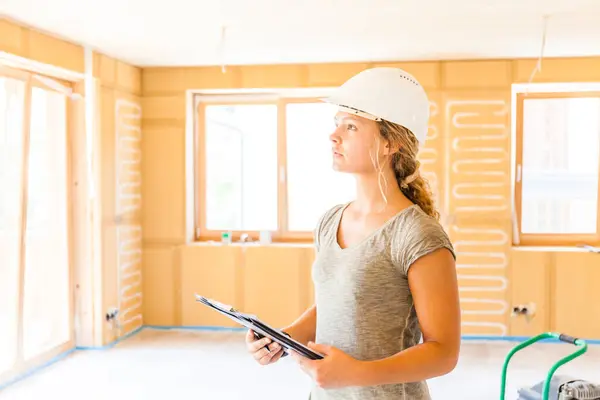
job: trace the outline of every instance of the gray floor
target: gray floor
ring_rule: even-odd
[[[145,330],[108,351],[77,351],[67,358],[0,392],[0,400],[38,400],[57,396],[60,400],[91,399],[95,400],[172,399],[263,399],[306,400],[311,383],[289,358],[269,367],[260,367],[244,353],[243,334],[237,333]],[[478,342],[468,341],[463,344],[461,358],[457,369],[449,375],[429,381],[433,399],[456,399],[464,400],[499,399],[500,371],[504,357],[515,344],[510,342]],[[555,360],[572,350],[572,346],[548,343],[536,345],[517,354],[510,365],[507,399],[516,399],[516,388],[533,384],[543,379],[548,369]],[[561,368],[559,372],[600,383],[600,345],[591,345],[586,355]]]

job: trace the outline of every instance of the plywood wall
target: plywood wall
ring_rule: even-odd
[[[94,76],[98,81],[99,117],[101,139],[99,152],[101,159],[102,192],[103,278],[103,313],[114,307],[119,309],[118,319],[120,326],[120,330],[113,329],[110,324],[104,324],[104,339],[105,344],[142,326],[142,250],[141,245],[142,223],[141,172],[142,139],[141,124],[141,70],[96,52],[94,56]]]
[[[235,247],[220,249],[218,254],[231,254],[228,263],[211,254],[216,250],[197,245],[185,245],[186,217],[185,204],[185,92],[189,89],[273,88],[335,86],[365,68],[382,65],[398,66],[415,75],[426,89],[430,99],[432,115],[428,140],[420,155],[424,172],[432,185],[444,224],[456,246],[463,318],[463,334],[502,336],[528,329],[548,328],[550,320],[544,310],[551,312],[546,296],[548,285],[543,286],[537,296],[542,311],[535,328],[528,324],[520,327],[510,315],[513,296],[510,270],[519,271],[516,276],[526,276],[521,269],[526,261],[517,257],[517,265],[511,265],[511,188],[510,183],[511,131],[511,84],[528,81],[536,60],[487,60],[442,62],[325,64],[270,66],[231,66],[223,73],[220,68],[146,68],[142,71],[144,150],[145,160],[143,166],[145,207],[143,212],[144,230],[144,246],[157,257],[144,262],[144,276],[153,276],[144,286],[145,305],[144,312],[155,324],[228,324],[203,314],[191,302],[191,288],[201,289],[210,286],[210,291],[235,304],[265,314],[282,324],[294,317],[299,305],[312,298],[312,286],[297,275],[297,267],[290,265],[295,249],[264,249],[265,254],[285,251],[289,256],[281,260],[280,271],[286,271],[288,282],[297,282],[298,287],[290,289],[288,304],[269,304],[260,288],[260,279],[268,277],[268,271],[258,271],[250,277],[237,268],[253,258]],[[600,80],[600,58],[544,60],[543,72],[536,76],[536,81],[551,82]],[[172,293],[176,300],[168,307],[155,308],[164,293]],[[311,258],[302,258],[300,270],[310,270]],[[213,269],[229,271],[221,278]],[[185,254],[182,259],[173,255],[178,252]],[[528,283],[520,283],[522,291]],[[180,290],[184,281],[186,290]]]
[[[511,266],[510,281],[512,305],[534,305],[534,318],[528,319],[523,316],[510,319],[510,334],[518,336],[532,336],[544,331],[552,331],[566,333],[576,337],[600,339],[600,297],[597,293],[596,285],[600,280],[600,255],[578,248],[568,248],[558,249],[548,248],[518,247],[511,250]]]
[[[83,73],[85,69],[84,54],[83,47],[40,32],[32,28],[26,27],[11,21],[0,18],[0,51],[12,54],[30,60],[75,72]]]

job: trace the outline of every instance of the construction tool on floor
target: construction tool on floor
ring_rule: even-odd
[[[565,334],[547,332],[534,337],[518,345],[508,353],[504,361],[501,380],[501,391],[500,400],[505,400],[506,380],[508,365],[510,360],[516,352],[537,342],[544,339],[554,339],[577,346],[577,350],[553,364],[548,373],[545,380],[540,382],[529,388],[522,388],[518,390],[519,397],[516,400],[600,400],[600,384],[596,384],[580,379],[564,375],[554,375],[557,369],[563,365],[584,354],[587,350],[587,344],[585,340],[575,338]]]

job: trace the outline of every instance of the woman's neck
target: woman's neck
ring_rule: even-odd
[[[363,174],[356,175],[356,200],[354,201],[353,208],[362,214],[379,213],[383,213],[391,209],[403,208],[410,205],[410,202],[402,192],[398,186],[394,173],[391,170],[383,173],[380,180],[378,173]],[[385,194],[385,199],[382,194]]]

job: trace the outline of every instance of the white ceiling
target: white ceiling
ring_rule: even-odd
[[[538,57],[540,53],[544,14],[549,14],[545,52],[547,57],[600,55],[600,0],[286,0],[4,0],[0,0],[0,12],[26,24],[91,47],[107,54],[138,66],[300,63],[320,62]],[[222,41],[222,26],[227,27]]]

